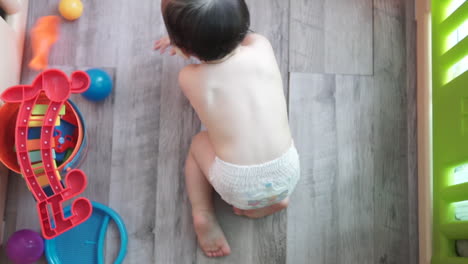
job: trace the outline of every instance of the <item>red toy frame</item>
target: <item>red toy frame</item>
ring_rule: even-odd
[[[68,99],[72,93],[82,93],[88,89],[90,82],[89,76],[85,72],[79,71],[73,72],[70,81],[66,74],[58,70],[50,69],[39,74],[31,86],[23,85],[10,87],[0,97],[6,102],[21,104],[16,123],[15,143],[17,151],[17,158],[26,183],[37,201],[37,208],[43,236],[47,239],[53,238],[82,223],[88,219],[92,212],[92,206],[89,200],[85,198],[77,198],[72,204],[71,216],[65,219],[63,208],[63,202],[79,195],[85,190],[87,183],[86,175],[80,170],[75,169],[68,172],[65,178],[66,188],[63,187],[59,179],[59,172],[55,169],[52,148],[53,135],[55,124],[61,108]],[[32,167],[27,148],[28,132],[28,121],[31,117],[33,107],[43,92],[50,102],[44,118],[44,123],[41,130],[41,152],[42,160],[49,184],[54,194],[48,198],[40,185]],[[51,210],[47,210],[49,205]]]

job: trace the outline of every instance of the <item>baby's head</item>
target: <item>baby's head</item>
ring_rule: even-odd
[[[203,61],[210,61],[222,59],[236,49],[245,37],[250,27],[250,17],[248,8],[244,0],[162,0],[162,11],[167,30],[172,44],[183,51],[187,55],[194,56]]]

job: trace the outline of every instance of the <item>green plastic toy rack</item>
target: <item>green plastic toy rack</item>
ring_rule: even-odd
[[[433,125],[433,251],[432,264],[468,264],[468,258],[457,257],[455,241],[461,239],[468,239],[468,221],[458,220],[455,216],[455,204],[468,201],[468,177],[462,181],[456,174],[462,170],[468,176],[468,130],[468,36],[468,0],[432,0],[432,103]]]

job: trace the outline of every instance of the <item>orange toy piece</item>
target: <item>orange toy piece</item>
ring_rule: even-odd
[[[42,70],[47,68],[49,52],[53,44],[58,40],[59,34],[60,18],[57,16],[47,16],[39,18],[39,19],[34,27],[31,31],[32,48],[33,52],[33,58],[30,63],[29,67],[35,70]]]

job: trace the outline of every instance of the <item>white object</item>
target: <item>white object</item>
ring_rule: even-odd
[[[6,13],[11,15],[21,11],[21,7],[22,7],[21,1],[17,0],[0,0],[0,8],[2,8]]]
[[[10,86],[19,84],[24,43],[24,39],[26,31],[26,25],[28,4],[28,0],[0,0],[0,6],[4,8],[9,13],[16,13],[13,15],[7,15],[6,19],[0,18],[0,93]]]
[[[300,177],[300,166],[299,157],[296,149],[293,144],[285,153],[278,158],[268,162],[256,165],[244,166],[237,165],[223,161],[216,157],[214,163],[210,169],[209,176],[209,180],[214,188],[226,202],[240,209],[247,210],[265,207],[280,202],[289,196],[294,189]]]
[[[19,84],[23,51],[24,39],[26,31],[26,25],[28,5],[28,0],[0,0],[0,6],[8,14],[5,19],[0,17],[0,93],[4,91],[8,87]],[[2,244],[3,232],[3,219],[5,206],[7,182],[8,178],[8,171],[4,166],[0,164],[0,245]],[[2,103],[0,100],[0,107]]]
[[[418,204],[419,226],[419,264],[430,264],[432,253],[432,148],[431,141],[432,143],[431,104],[431,58],[430,54],[431,50],[431,4],[430,0],[416,0],[417,39],[417,101],[418,107],[417,111],[418,141]]]

